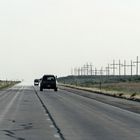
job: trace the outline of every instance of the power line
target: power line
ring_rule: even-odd
[[[126,60],[124,60],[124,64],[122,65],[124,68],[124,77],[126,74],[126,67],[131,67],[131,77],[133,73],[133,66],[136,66],[132,64],[134,63],[132,61],[131,59],[131,64],[129,65],[126,64]]]
[[[110,67],[108,63],[108,66],[106,67],[106,71],[107,73],[105,74],[109,76],[110,74]]]
[[[120,58],[118,63],[115,63],[115,61],[113,58],[113,62],[112,64],[108,64],[108,65],[109,66],[105,67],[105,71],[103,67],[99,70],[98,71],[96,67],[95,66],[93,70],[93,64],[91,63],[87,63],[81,67],[76,67],[72,69],[71,70],[71,75],[79,75],[77,76],[82,75],[107,75],[105,76],[114,75],[115,77],[117,71],[120,77],[121,74],[122,76],[121,71],[122,73],[121,67],[123,67],[123,74],[126,75],[127,75],[127,67],[130,67],[131,77],[134,74],[133,69],[133,67],[136,66],[136,75],[139,75],[139,64],[140,62],[138,57],[137,55],[136,61],[132,61],[132,59],[130,65],[128,65],[127,66],[126,61],[125,59],[123,64],[122,65]],[[118,71],[115,70],[118,68]],[[112,68],[112,73],[111,71]],[[135,65],[134,64],[135,62]],[[104,73],[105,72],[107,73]]]

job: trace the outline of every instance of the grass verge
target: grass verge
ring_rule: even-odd
[[[11,87],[21,82],[19,81],[0,81],[0,90],[3,89]]]
[[[133,100],[140,101],[140,83],[134,83],[129,82],[127,83],[114,83],[106,84],[98,85],[96,84],[89,87],[85,86],[81,85],[83,86],[76,85],[64,84],[60,84],[60,85],[68,87],[82,90],[91,92],[95,93],[102,94],[115,97],[123,98]]]

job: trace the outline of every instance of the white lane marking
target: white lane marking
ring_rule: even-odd
[[[48,117],[48,114],[46,114],[44,115]]]
[[[6,114],[7,114],[15,100],[16,100],[17,96],[19,96],[20,91],[18,91],[14,96],[10,102],[9,102],[5,108],[5,109],[2,113],[1,115],[0,113],[0,124],[1,122],[3,119],[3,117],[4,119]]]
[[[0,95],[1,96],[0,99],[0,100],[4,100],[2,99],[6,97],[10,94],[6,94],[10,92],[7,90],[7,91],[5,91],[1,94]]]
[[[51,121],[48,117],[47,121]]]
[[[50,125],[50,128],[54,128],[54,125]]]
[[[56,138],[60,138],[59,134],[55,134],[54,137]]]

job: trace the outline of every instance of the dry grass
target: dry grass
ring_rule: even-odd
[[[0,89],[1,89],[5,88],[10,87],[20,82],[12,81],[0,81]]]
[[[104,84],[101,85],[101,89],[108,91],[118,91],[116,92],[120,93],[123,92],[121,93],[133,94],[134,97],[135,94],[139,94],[140,96],[140,83],[132,82],[127,82],[123,83],[124,82],[120,83],[116,83]],[[94,85],[91,87],[98,88],[99,88],[99,85]]]

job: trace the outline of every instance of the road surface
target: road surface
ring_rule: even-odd
[[[60,88],[57,93],[52,90],[45,90],[42,92],[40,92],[38,87],[28,86],[23,86],[19,85],[7,90],[0,91],[0,140],[64,140],[133,140],[140,140],[140,103],[136,102],[119,99],[91,93],[68,88]]]

